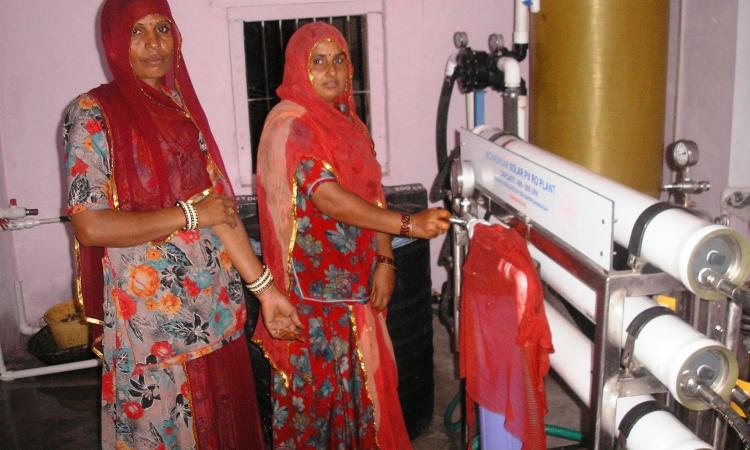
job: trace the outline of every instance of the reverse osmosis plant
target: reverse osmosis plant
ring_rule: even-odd
[[[600,17],[591,18],[590,1],[575,6],[551,5],[545,11],[545,23],[537,27],[536,36],[506,48],[498,34],[490,37],[490,52],[472,50],[464,33],[453,36],[458,52],[449,59],[441,92],[436,130],[439,172],[431,191],[432,201],[442,200],[455,213],[451,238],[440,259],[452,273],[444,293],[442,309],[457,335],[461,306],[462,264],[470,245],[474,223],[504,223],[521,229],[542,281],[556,301],[566,306],[565,314],[545,304],[556,351],[551,356],[552,367],[592,411],[592,422],[586,433],[592,448],[671,449],[723,448],[727,437],[721,427],[732,427],[736,443],[750,444],[750,427],[729,406],[730,395],[739,399],[737,350],[731,342],[738,332],[729,326],[723,339],[705,335],[705,304],[728,305],[725,311],[750,308],[750,292],[744,287],[750,271],[750,246],[740,233],[685,208],[685,196],[709,189],[709,183],[690,179],[685,170],[697,161],[697,145],[680,140],[668,148],[669,165],[684,172],[663,189],[671,193],[672,204],[654,196],[653,180],[631,180],[599,170],[597,165],[616,166],[624,151],[641,154],[631,141],[626,149],[609,139],[618,136],[604,121],[589,120],[599,114],[595,108],[628,109],[628,105],[611,105],[621,96],[610,94],[618,86],[590,81],[581,71],[589,70],[593,80],[601,80],[620,64],[596,53],[599,40],[629,24],[607,27],[606,23],[635,20],[654,27],[655,48],[644,52],[644,58],[657,57],[662,48],[664,5],[638,1],[638,6],[600,0]],[[467,127],[459,130],[457,147],[448,152],[447,115],[455,83],[467,98]],[[589,35],[579,40],[578,55],[549,50],[565,22],[593,27]],[[487,89],[499,92],[503,99],[503,125],[485,126],[481,97],[472,94]],[[533,107],[530,144],[526,139],[527,87],[518,64],[529,52],[536,70],[528,94]],[[662,139],[663,120],[651,118],[654,134],[645,129],[639,142],[648,147]],[[582,62],[565,85],[554,85],[567,74],[552,63],[578,58]],[[516,25],[527,25],[529,8],[540,10],[539,2],[516,2]],[[560,123],[573,123],[559,111],[579,108],[584,116],[574,129],[559,129]],[[592,156],[574,157],[576,142],[603,152]],[[594,336],[587,336],[570,317],[571,311],[592,326]],[[655,105],[663,101],[663,91],[634,87],[651,95]],[[671,309],[658,303],[655,298],[663,294],[675,299]],[[536,55],[534,42],[549,44]],[[635,163],[641,165],[654,162],[650,155]],[[624,20],[624,10],[642,8]],[[632,118],[634,128],[642,127],[641,117]],[[500,445],[484,439],[483,449]],[[590,89],[576,89],[576,83],[589,83]],[[534,100],[538,88],[548,97]],[[651,74],[658,79],[663,67]]]

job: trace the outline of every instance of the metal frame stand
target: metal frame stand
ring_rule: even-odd
[[[682,283],[665,273],[646,274],[636,271],[605,270],[555,236],[531,222],[508,206],[485,194],[475,193],[474,203],[487,210],[493,217],[503,218],[505,223],[524,223],[526,239],[576,278],[596,292],[596,318],[591,398],[592,422],[590,426],[591,446],[599,450],[611,450],[616,448],[618,433],[616,429],[616,414],[617,398],[667,392],[666,388],[646,371],[626,368],[621,364],[623,351],[620,344],[623,333],[623,323],[624,302],[626,297],[646,296],[668,292],[684,291]],[[456,244],[454,249],[457,266],[454,270],[455,286],[460,286],[460,264],[466,247]],[[469,239],[455,239],[464,246]],[[455,299],[460,299],[457,291]]]

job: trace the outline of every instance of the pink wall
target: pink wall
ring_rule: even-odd
[[[15,315],[15,307],[13,301],[13,296],[17,275],[13,234],[0,232],[0,296],[3,300],[0,303],[0,342],[5,343],[13,343],[8,348],[14,348],[17,346],[18,328],[14,319]],[[2,130],[0,130],[0,201],[7,199],[4,171],[4,154],[2,151]]]
[[[678,47],[672,47],[675,51],[682,48],[675,85],[677,97],[674,121],[674,137],[694,140],[700,148],[700,159],[698,164],[691,172],[695,179],[712,181],[712,187],[709,191],[693,197],[698,207],[713,216],[718,216],[720,195],[728,179],[730,153],[730,144],[732,128],[737,126],[733,111],[735,59],[737,27],[737,1],[706,2],[699,0],[688,0],[674,3],[672,7],[678,10],[682,5],[682,36]]]
[[[0,25],[5,43],[0,49],[0,203],[14,196],[24,206],[38,208],[42,217],[62,214],[61,148],[59,134],[63,110],[72,97],[107,80],[97,47],[95,24],[99,0],[12,0],[2,2]],[[390,171],[384,180],[385,185],[418,182],[429,186],[435,173],[434,141],[435,117],[443,70],[448,56],[453,52],[452,33],[460,29],[468,32],[471,46],[484,50],[488,34],[501,31],[509,42],[512,30],[513,2],[492,0],[383,0],[387,116]],[[677,108],[668,123],[678,137],[697,139],[703,155],[695,176],[713,181],[712,192],[696,198],[701,206],[715,213],[718,209],[718,196],[728,180],[730,160],[747,162],[740,144],[747,141],[748,109],[733,107],[733,99],[748,74],[747,52],[740,54],[736,41],[738,23],[744,24],[739,34],[748,35],[750,7],[738,7],[737,0],[714,2],[685,0],[672,2],[674,8],[684,5],[684,29],[681,49],[671,47],[673,63],[670,92],[678,94]],[[230,61],[226,8],[245,5],[295,3],[288,0],[172,0],[174,13],[185,37],[184,53],[194,82],[236,187],[239,185]],[[17,279],[24,281],[27,313],[32,322],[38,320],[49,306],[71,296],[71,247],[68,227],[58,223],[30,230],[0,234],[0,340],[12,326],[13,285]],[[462,96],[453,95],[449,130],[464,124]],[[499,103],[496,96],[488,95],[488,123],[499,123]],[[744,78],[736,78],[735,60],[744,61]],[[435,288],[445,277],[442,269],[432,270]],[[733,183],[748,184],[747,176],[734,172]],[[438,241],[433,244],[433,260],[438,248]],[[321,3],[309,0],[300,0],[296,3]]]
[[[4,165],[0,169],[7,191],[0,190],[0,203],[14,196],[24,206],[38,208],[42,217],[55,216],[63,213],[64,196],[61,175],[61,145],[59,133],[64,107],[76,95],[106,81],[96,40],[95,22],[100,2],[89,0],[67,0],[61,3],[43,0],[3,1],[0,26],[4,31],[3,41],[15,44],[0,46],[0,141]],[[474,48],[486,49],[486,37],[493,32],[502,32],[510,39],[513,13],[512,1],[476,0],[458,2],[447,0],[417,1],[385,0],[383,4],[386,68],[388,139],[391,171],[384,179],[385,184],[420,182],[429,187],[435,172],[434,139],[436,109],[446,59],[453,52],[452,35],[455,30],[466,30]],[[226,7],[256,5],[262,2],[249,0],[173,1],[173,12],[185,37],[184,54],[194,82],[236,187],[238,162],[235,136]],[[27,314],[33,323],[52,305],[71,296],[72,260],[68,225],[54,224],[0,236],[0,264],[15,268],[0,274],[0,288],[20,280],[24,282]],[[13,302],[12,289],[0,289],[0,328],[6,330],[11,319],[5,312]],[[463,124],[462,97],[454,94],[454,105],[451,109],[452,127]],[[488,112],[488,121],[498,122],[499,113]],[[434,270],[436,284],[445,277],[441,270]],[[488,99],[488,107],[499,112],[498,103]],[[294,3],[282,0],[267,0],[261,3]]]

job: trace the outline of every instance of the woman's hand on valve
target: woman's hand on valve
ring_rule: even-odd
[[[429,208],[411,215],[411,233],[413,237],[428,239],[434,238],[446,232],[450,227],[449,219],[452,215],[449,211],[443,208]]]

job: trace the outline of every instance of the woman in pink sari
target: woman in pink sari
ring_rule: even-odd
[[[408,215],[385,209],[380,169],[367,128],[355,114],[351,86],[352,69],[346,42],[341,34],[331,25],[318,22],[303,26],[291,37],[286,51],[283,84],[276,90],[282,101],[269,113],[261,139],[258,157],[258,186],[259,210],[264,260],[296,308],[304,329],[299,340],[276,341],[277,333],[262,326],[256,328],[256,340],[262,345],[273,366],[273,447],[289,449],[410,449],[397,393],[397,374],[392,347],[385,324],[385,310],[394,286],[394,267],[390,236],[398,234],[431,239],[448,229],[448,211],[435,208]]]
[[[79,265],[79,296],[90,321],[102,324],[102,448],[127,449],[264,448],[248,351],[243,334],[246,313],[242,285],[243,277],[260,300],[266,328],[292,337],[299,331],[297,313],[256,257],[237,215],[232,189],[206,118],[191,83],[182,55],[180,34],[165,0],[105,0],[101,15],[102,44],[114,80],[74,99],[68,109],[63,128],[68,186],[68,209],[74,228]]]

